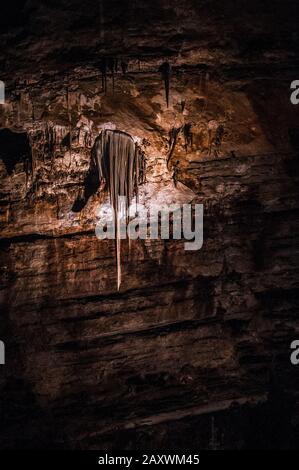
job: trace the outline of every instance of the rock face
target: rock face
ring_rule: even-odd
[[[240,13],[235,14],[235,2],[190,1],[129,2],[130,9],[115,1],[82,2],[24,2],[22,13],[27,20],[26,27],[8,5],[9,34],[0,23],[4,54],[0,59],[7,93],[5,105],[0,105],[1,312],[0,337],[6,344],[6,365],[0,367],[1,423],[0,444],[2,448],[161,449],[244,448],[290,448],[298,446],[299,428],[298,369],[290,363],[290,343],[298,338],[299,234],[298,109],[289,102],[289,85],[299,71],[294,55],[298,50],[296,2],[240,2]],[[98,208],[108,197],[102,184],[83,206],[74,211],[74,203],[82,196],[96,139],[104,129],[123,131],[133,138],[146,159],[145,180],[139,187],[141,202],[196,202],[204,204],[204,243],[201,251],[184,251],[184,240],[138,240],[122,244],[122,284],[118,292],[114,240],[98,240],[94,234]],[[164,93],[169,79],[169,104]]]

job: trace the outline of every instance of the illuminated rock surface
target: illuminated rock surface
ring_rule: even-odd
[[[289,363],[290,343],[298,337],[299,247],[298,109],[289,100],[289,83],[298,76],[297,2],[242,2],[236,12],[234,2],[203,1],[131,1],[125,9],[112,0],[99,2],[65,2],[64,9],[53,2],[27,2],[20,16],[8,15],[9,34],[0,20],[2,76],[7,85],[6,105],[0,107],[1,249],[1,313],[0,336],[5,342],[7,359],[0,376],[1,447],[118,448],[201,448],[296,447],[298,443],[298,370]],[[74,202],[82,195],[94,141],[104,129],[126,131],[138,144],[146,156],[146,181],[138,187],[144,201],[195,202],[204,204],[204,247],[198,252],[186,252],[182,241],[133,241],[130,252],[122,242],[122,285],[117,293],[114,241],[95,238],[95,209],[107,198],[101,186],[80,210],[74,212]],[[168,107],[160,67],[165,62],[171,64]],[[16,147],[9,146],[10,133],[15,133]]]

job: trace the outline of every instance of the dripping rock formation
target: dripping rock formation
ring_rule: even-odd
[[[126,201],[124,211],[128,219],[128,210],[134,194],[138,200],[138,185],[143,181],[143,161],[142,154],[133,140],[131,136],[124,132],[113,130],[103,130],[100,135],[95,139],[95,143],[91,153],[91,162],[84,186],[85,190],[84,193],[83,204],[85,205],[89,196],[91,195],[91,188],[94,192],[101,182],[107,183],[110,199],[110,203],[114,211],[113,217],[116,222],[115,238],[116,242],[117,280],[117,286],[119,290],[121,281],[120,242],[120,231],[118,214],[121,209],[119,206],[119,198],[124,197]],[[80,199],[74,203],[73,210],[83,209]]]
[[[290,363],[290,343],[299,337],[298,309],[299,305],[299,108],[290,103],[290,83],[299,77],[298,1],[277,1],[160,0],[144,1],[21,1],[17,7],[11,0],[0,17],[0,78],[6,85],[5,105],[0,105],[0,303],[0,338],[5,344],[6,364],[0,366],[0,448],[111,449],[198,449],[298,448],[299,439],[299,368]],[[201,251],[185,252],[183,240],[132,240],[130,250],[115,245],[114,240],[98,240],[95,234],[97,208],[110,197],[115,207],[118,193],[129,201],[136,192],[143,203],[200,203],[204,205],[204,242]],[[121,284],[118,291],[116,257],[121,260]]]

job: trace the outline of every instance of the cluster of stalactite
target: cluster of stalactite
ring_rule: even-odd
[[[213,150],[215,156],[218,156],[220,151],[223,138],[225,130],[223,124],[221,124],[217,121],[215,120],[211,120],[208,124],[209,148],[209,156],[211,155]]]
[[[116,210],[118,207],[118,196],[124,196],[128,207],[134,194],[138,195],[138,185],[143,177],[143,154],[130,135],[122,131],[110,130],[105,129],[97,138],[92,153],[93,166],[97,167],[99,182],[105,181],[110,195],[111,204]]]
[[[107,58],[102,58],[99,66],[102,76],[102,89],[105,94],[107,91],[107,78],[109,73],[112,79],[112,88],[114,92],[115,82],[115,73],[117,73],[119,69],[119,65],[124,76],[126,74],[128,66],[128,63],[124,60],[120,60],[116,58],[110,58],[112,57]]]
[[[127,73],[128,66],[128,62],[124,60],[120,60],[117,58],[105,57],[100,60],[99,68],[101,72],[102,86],[102,90],[105,94],[107,91],[107,79],[109,75],[112,80],[112,88],[114,93],[115,83],[115,74],[121,69],[123,76]],[[171,72],[171,65],[167,62],[163,62],[159,68],[164,84],[167,108],[169,105],[170,82]],[[139,62],[139,69],[140,67],[140,60]]]
[[[111,130],[105,129],[96,139],[91,154],[91,162],[89,170],[84,183],[84,196],[76,201],[73,207],[74,212],[82,209],[91,195],[94,194],[100,185],[105,185],[105,189],[109,192],[110,202],[114,210],[116,230],[115,237],[116,244],[117,278],[118,289],[121,282],[120,243],[120,236],[117,216],[120,210],[119,203],[119,196],[124,196],[126,203],[125,211],[128,218],[128,208],[134,195],[138,201],[138,185],[145,181],[145,157],[144,153],[134,141],[130,135],[121,131]]]
[[[70,135],[68,126],[54,124],[50,122],[46,122],[41,126],[29,132],[30,144],[32,148],[37,155],[40,155],[44,162],[49,162],[54,163],[57,153],[63,153],[66,148],[70,150],[72,145],[77,147],[78,146],[88,149],[92,147],[93,139],[92,130],[86,124],[82,123],[75,128]]]
[[[50,122],[45,122],[40,128],[34,129],[29,132],[30,144],[35,153],[42,156],[44,162],[49,161],[54,162],[57,151],[62,151],[62,148],[66,145],[65,141],[68,135],[68,127],[61,125],[57,125]],[[35,165],[33,164],[33,170]]]
[[[98,171],[99,182],[105,182],[110,196],[110,201],[115,213],[116,229],[115,237],[116,243],[117,273],[117,285],[119,290],[121,281],[120,238],[118,216],[120,210],[119,203],[119,196],[124,196],[126,203],[125,211],[128,218],[128,208],[132,199],[134,194],[138,197],[138,184],[142,182],[144,171],[144,156],[137,146],[134,142],[131,136],[124,132],[111,130],[104,130],[96,140],[92,155]]]

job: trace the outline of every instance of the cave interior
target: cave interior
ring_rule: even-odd
[[[5,343],[6,365],[0,365],[0,447],[6,449],[241,449],[297,449],[299,441],[299,415],[298,370],[290,361],[290,345],[299,333],[299,107],[290,103],[290,83],[299,77],[298,1],[253,1],[141,0],[63,0],[13,0],[4,4],[0,19],[0,78],[5,84],[5,103],[0,105],[0,339]],[[109,200],[117,211],[119,195],[124,196],[128,207],[134,197],[143,204],[204,204],[204,242],[200,251],[185,251],[183,240],[136,240],[128,241],[98,240],[95,234],[98,207]]]

